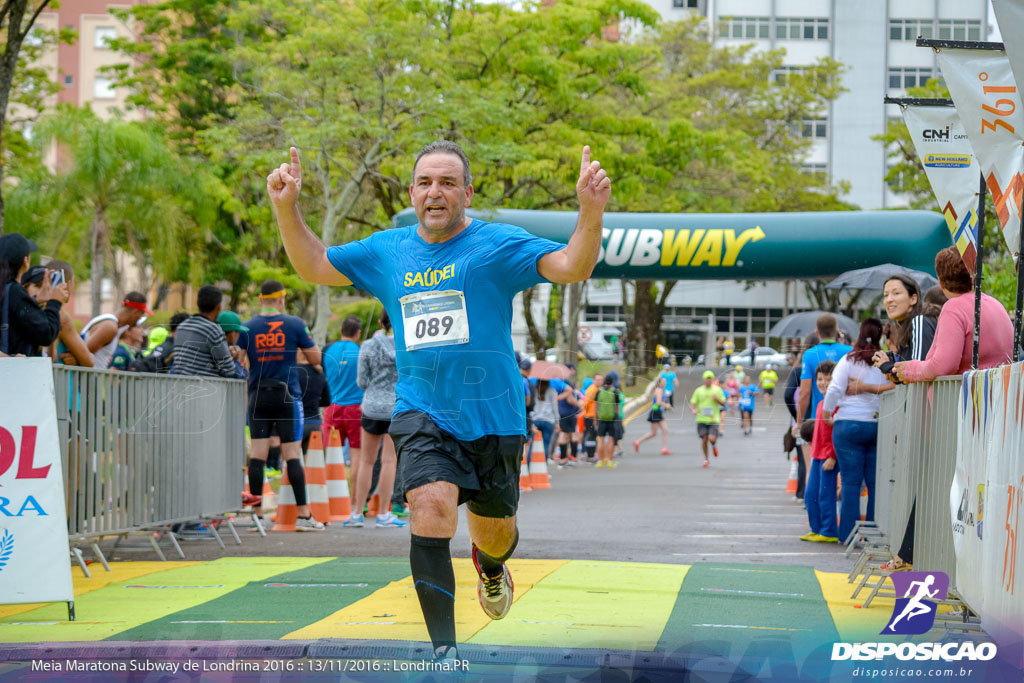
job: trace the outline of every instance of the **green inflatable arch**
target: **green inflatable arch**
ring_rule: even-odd
[[[829,277],[857,268],[890,263],[934,274],[935,252],[952,244],[943,215],[926,211],[854,211],[844,212],[706,214],[606,213],[601,253],[592,277],[635,279],[760,279]],[[469,216],[519,226],[536,235],[566,244],[575,226],[576,212],[497,209],[492,211],[468,210]],[[406,209],[393,218],[395,228],[417,223],[413,209]]]

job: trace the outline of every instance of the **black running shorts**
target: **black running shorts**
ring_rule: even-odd
[[[577,419],[576,415],[571,415],[567,416],[560,416],[559,421],[559,427],[562,432],[571,434],[576,432],[577,424]]]
[[[519,435],[488,435],[472,441],[462,441],[441,430],[427,414],[417,411],[405,411],[393,417],[389,431],[397,450],[401,471],[398,478],[403,497],[410,491],[436,481],[447,481],[459,487],[459,505],[466,503],[469,510],[478,516],[494,518],[505,518],[515,515],[518,507],[520,466],[523,453],[524,437]]]
[[[275,425],[282,443],[300,442],[303,437],[303,409],[301,401],[292,397],[287,385],[282,380],[261,379],[249,394],[247,417],[252,440],[269,438]]]
[[[597,419],[597,437],[602,438],[606,436],[610,436],[614,439],[617,439],[616,420],[607,420]]]
[[[712,436],[716,438],[719,436],[719,425],[714,423],[710,424],[702,423],[697,423],[697,432],[699,437]]]
[[[391,421],[371,418],[362,415],[360,419],[361,426],[368,434],[379,436],[387,434]]]

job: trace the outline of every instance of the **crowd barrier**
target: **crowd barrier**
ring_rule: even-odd
[[[1024,585],[1016,585],[1016,568],[1024,550],[1018,541],[1024,509],[1024,386],[1020,364],[899,387],[883,395],[880,402],[876,480],[876,522],[888,537],[890,550],[895,554],[902,542],[911,507],[916,501],[914,549],[914,570],[947,572],[960,600],[980,618],[982,627],[999,643],[1003,656],[1024,664],[1020,643],[1024,640]]]
[[[242,380],[116,372],[64,366],[53,367],[60,447],[67,504],[69,536],[81,538],[120,534],[218,515],[238,509],[245,455],[245,384]]]

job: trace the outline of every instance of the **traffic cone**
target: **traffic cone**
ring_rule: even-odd
[[[529,469],[529,466],[526,455],[524,450],[521,461],[521,465],[519,487],[521,492],[526,492],[534,490],[531,485],[531,477]]]
[[[797,454],[791,462],[790,470],[785,493],[796,494],[798,487],[799,469],[797,459],[796,461]]]
[[[306,484],[308,503],[311,516],[326,525],[330,522],[329,498],[328,493],[323,445],[323,436],[321,430],[317,429],[311,433],[305,463]]]
[[[866,520],[867,507],[868,499],[868,490],[866,486],[864,486],[861,491],[859,503],[859,507],[860,517],[861,520]]]
[[[332,427],[326,451],[326,466],[327,488],[329,507],[330,521],[343,521],[349,518],[352,511],[340,433]]]
[[[274,525],[271,530],[274,531],[295,531],[298,514],[296,501],[292,487],[288,478],[287,469],[285,467],[282,476],[278,497],[278,502]]]
[[[551,488],[543,443],[540,432],[535,430],[535,436],[531,451],[531,458],[529,466],[530,482],[533,489],[549,489]]]

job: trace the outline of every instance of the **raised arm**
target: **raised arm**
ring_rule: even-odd
[[[590,146],[585,146],[582,151],[580,174],[576,188],[580,204],[580,210],[576,226],[567,246],[563,249],[544,255],[538,262],[538,273],[549,281],[560,283],[573,283],[589,278],[596,264],[600,249],[604,208],[610,196],[611,181],[598,161],[590,161]]]
[[[339,272],[328,260],[326,248],[320,240],[306,225],[298,207],[297,200],[301,187],[301,166],[297,149],[290,147],[291,164],[285,163],[268,175],[267,187],[287,254],[297,274],[305,280],[317,284],[343,286],[352,284],[351,280]]]

